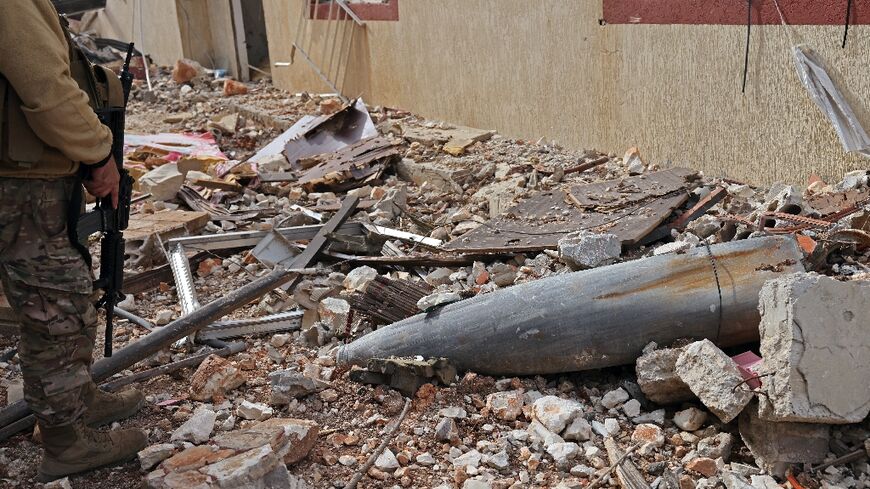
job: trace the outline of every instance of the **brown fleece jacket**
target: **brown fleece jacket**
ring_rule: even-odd
[[[110,152],[112,137],[108,128],[100,123],[89,103],[89,99],[71,75],[69,47],[55,9],[49,0],[1,0],[0,5],[0,104],[0,135],[5,141],[0,142],[0,176],[27,178],[51,178],[73,174],[80,164],[94,164],[104,159]]]

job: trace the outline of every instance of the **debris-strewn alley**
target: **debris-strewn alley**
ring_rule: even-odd
[[[124,165],[136,179],[126,245],[124,300],[117,305],[112,358],[98,357],[93,371],[110,391],[133,385],[147,393],[143,410],[116,425],[144,428],[149,444],[134,461],[52,482],[43,487],[258,488],[588,488],[857,488],[870,486],[870,388],[870,188],[867,171],[854,171],[831,183],[811,175],[805,188],[782,184],[762,188],[682,167],[651,164],[634,146],[619,154],[569,150],[547,139],[525,140],[332,95],[294,94],[273,87],[268,79],[245,83],[223,78],[189,60],[150,72],[153,91],[137,78],[128,108]],[[24,406],[14,321],[8,320],[2,342],[0,486],[35,488],[41,438]],[[99,238],[89,240],[95,263],[99,263]]]

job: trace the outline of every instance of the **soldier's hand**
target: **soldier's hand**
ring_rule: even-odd
[[[83,183],[88,192],[96,197],[104,197],[111,196],[112,206],[117,210],[119,197],[119,186],[120,176],[113,156],[104,166],[92,170],[89,179],[84,181]]]

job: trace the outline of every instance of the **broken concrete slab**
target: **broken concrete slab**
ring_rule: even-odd
[[[790,464],[817,463],[824,461],[829,449],[830,426],[822,424],[766,421],[759,418],[757,405],[753,404],[743,411],[738,420],[738,424],[741,437],[755,458],[757,465],[764,470],[776,476],[782,476]]]
[[[249,450],[269,443],[275,452],[286,464],[290,465],[298,462],[305,458],[314,446],[318,437],[319,427],[315,422],[308,420],[285,418],[272,418],[245,429],[231,432],[215,437],[212,442],[221,448],[237,451]]]
[[[673,404],[690,400],[696,398],[690,388],[679,377],[676,373],[676,363],[683,350],[675,348],[665,348],[645,353],[637,359],[636,366],[637,382],[641,390],[648,399],[661,405]]]
[[[155,489],[221,489],[245,487],[267,489],[308,487],[303,482],[289,475],[285,465],[295,463],[306,457],[316,442],[318,434],[317,425],[311,421],[280,418],[274,418],[246,429],[227,433],[214,438],[209,444],[190,447],[165,460],[145,477],[144,487]]]
[[[764,360],[763,371],[769,374],[763,379],[762,390],[768,395],[760,396],[760,414],[762,418],[777,421],[829,423],[858,423],[865,419],[870,411],[870,329],[866,328],[870,312],[870,282],[843,282],[813,273],[799,273],[767,282],[761,290],[759,308],[761,315],[761,353]]]
[[[251,487],[260,479],[270,472],[280,463],[278,458],[269,445],[265,445],[217,462],[199,471],[210,476],[216,483],[218,487]]]
[[[350,305],[346,300],[338,298],[328,297],[319,301],[318,309],[318,313],[322,324],[334,335],[341,335],[348,327],[349,316],[351,311]]]
[[[736,364],[732,359],[709,340],[703,340],[691,344],[685,347],[676,364],[676,373],[709,410],[727,424],[738,416],[753,397],[750,391],[740,388],[743,378]]]
[[[433,146],[437,144],[447,144],[451,147],[458,147],[463,146],[464,141],[479,142],[485,141],[491,138],[496,132],[492,130],[485,130],[456,125],[451,125],[448,127],[422,127],[403,124],[401,128],[403,137],[410,142],[416,142],[428,146]]]

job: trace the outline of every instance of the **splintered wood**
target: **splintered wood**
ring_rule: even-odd
[[[360,314],[368,318],[375,324],[391,324],[421,312],[417,307],[417,302],[432,291],[426,284],[402,280],[392,280],[379,275],[368,285],[364,293],[357,293],[349,298],[350,305]]]
[[[376,137],[363,140],[332,153],[317,156],[301,161],[302,166],[306,168],[299,176],[298,184],[304,186],[310,191],[322,188],[337,191],[347,190],[363,185],[369,181],[380,177],[390,159],[401,153],[401,142],[381,137]]]
[[[581,230],[613,234],[619,237],[624,246],[636,244],[660,224],[688,199],[690,182],[697,174],[693,170],[676,168],[643,175],[576,186],[567,190],[561,189],[542,192],[509,209],[504,213],[446,244],[444,249],[469,253],[522,252],[556,248],[559,239],[569,233]]]
[[[208,212],[171,210],[158,212],[151,214],[135,214],[131,216],[128,229],[124,233],[127,241],[142,241],[150,236],[157,235],[163,240],[188,234],[193,234],[203,229],[210,219]]]
[[[223,206],[219,206],[211,203],[196,190],[188,185],[183,185],[177,195],[192,209],[206,213],[210,216],[211,220],[232,221],[249,221],[266,214],[274,214],[274,211],[268,212],[257,209],[248,211],[234,212],[229,211]]]

